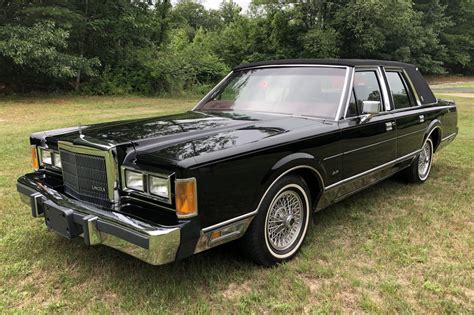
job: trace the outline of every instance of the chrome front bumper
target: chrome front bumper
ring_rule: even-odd
[[[76,236],[82,236],[87,245],[95,245],[102,244],[119,250],[154,265],[159,265],[175,261],[180,244],[181,234],[181,226],[169,226],[153,225],[136,219],[118,212],[101,210],[75,200],[49,187],[36,174],[28,174],[19,178],[17,184],[17,189],[23,202],[30,206],[33,217],[45,217],[45,223],[51,229],[68,238],[72,238]]]

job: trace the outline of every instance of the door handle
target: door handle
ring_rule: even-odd
[[[419,115],[419,119],[420,123],[424,122],[424,115]]]
[[[385,123],[386,127],[386,131],[390,131],[393,130],[394,125],[395,127],[395,122],[391,121],[393,122],[387,122]]]

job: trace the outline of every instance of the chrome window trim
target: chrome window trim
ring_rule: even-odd
[[[356,72],[371,71],[375,71],[378,82],[382,95],[381,99],[383,103],[382,104],[384,110],[378,114],[389,112],[391,108],[388,96],[388,92],[386,88],[386,84],[384,76],[380,66],[367,66],[358,66],[354,67],[353,75],[350,87],[351,87],[350,92],[352,92]],[[349,105],[350,99],[350,94],[347,94],[348,98],[346,104],[344,112],[344,116],[341,120],[358,118],[363,115],[360,115],[351,117],[347,117],[347,113]]]
[[[389,72],[397,72],[401,77],[402,84],[403,84],[405,88],[411,90],[406,92],[411,92],[415,98],[415,102],[417,103],[408,107],[402,108],[397,109],[394,102],[393,95],[390,88],[390,99],[391,99],[394,106],[394,107],[391,112],[395,112],[413,109],[414,107],[418,107],[421,106],[421,103],[415,89],[413,84],[410,79],[407,72],[402,68],[386,67],[388,68],[384,68],[384,70],[385,74]],[[387,78],[387,86],[390,87],[390,84]],[[410,99],[410,97],[408,94],[408,98]]]
[[[125,166],[121,166],[121,187],[123,191],[140,195],[159,201],[164,202],[168,204],[172,204],[171,178],[173,174],[166,175],[164,174],[145,171],[139,170],[131,167]],[[150,176],[159,177],[167,180],[167,186],[169,194],[168,198],[167,198],[152,194],[149,191],[150,180]],[[144,191],[137,190],[127,187],[126,184],[125,171],[127,170],[143,174],[144,178]]]
[[[274,68],[292,68],[303,67],[326,68],[338,68],[346,70],[343,88],[342,88],[340,100],[337,108],[335,117],[326,119],[328,120],[339,121],[341,113],[341,108],[347,95],[347,89],[352,77],[350,73],[354,67],[347,66],[343,65],[336,65],[314,64],[276,64],[274,65],[251,66],[247,68],[238,69],[237,71],[249,70],[253,69]],[[196,111],[198,107],[207,102],[209,97],[223,85],[231,75],[237,72],[233,70],[228,74],[209,92],[193,107],[192,111]],[[302,117],[308,117],[305,115],[299,115]],[[290,113],[285,115],[291,115]],[[346,104],[349,100],[348,98]]]
[[[106,151],[94,148],[81,145],[76,145],[70,142],[63,141],[59,141],[58,144],[59,151],[64,150],[69,152],[81,154],[94,156],[103,157],[105,161],[108,186],[108,195],[110,202],[117,203],[119,199],[117,193],[116,195],[117,181],[118,177],[116,163],[112,150],[106,150]]]

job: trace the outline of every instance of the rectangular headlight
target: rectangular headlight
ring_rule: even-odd
[[[41,161],[43,165],[52,165],[53,163],[53,161],[52,152],[48,150],[42,149],[40,150],[41,154]]]
[[[168,179],[166,178],[158,177],[150,175],[149,178],[149,193],[158,196],[165,198],[169,198],[170,193],[169,190]]]
[[[58,168],[62,168],[62,165],[60,155],[59,153],[53,152],[52,155],[53,165]]]
[[[132,189],[140,191],[144,191],[145,186],[144,185],[144,174],[139,172],[131,171],[127,169],[126,171],[125,169],[125,181],[126,187]]]

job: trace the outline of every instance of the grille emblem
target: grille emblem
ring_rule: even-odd
[[[100,186],[92,185],[91,188],[93,191],[104,192],[107,190],[105,188]]]

